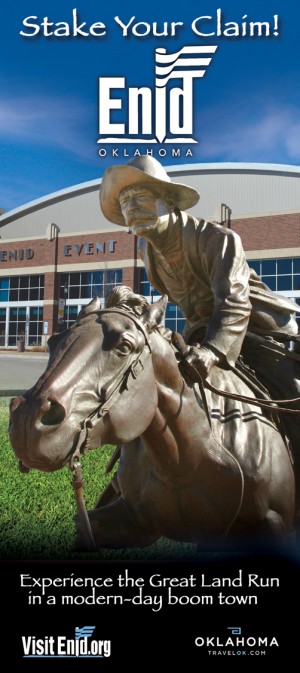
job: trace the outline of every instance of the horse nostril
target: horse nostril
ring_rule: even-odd
[[[64,407],[58,402],[54,400],[48,399],[47,402],[47,408],[40,417],[40,422],[44,425],[53,426],[61,424],[65,418],[66,413]]]

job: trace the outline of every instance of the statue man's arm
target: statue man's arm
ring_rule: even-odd
[[[212,226],[205,231],[205,237],[198,237],[198,254],[201,267],[207,274],[214,296],[214,307],[201,348],[206,349],[221,361],[234,364],[241,350],[243,340],[247,330],[251,309],[251,304],[249,298],[249,270],[240,238],[236,233],[213,224]],[[202,356],[207,360],[207,350]],[[212,365],[208,367],[208,371],[214,363],[212,357]]]

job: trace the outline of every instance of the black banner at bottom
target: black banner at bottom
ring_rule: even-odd
[[[112,561],[40,562],[18,561],[2,562],[2,606],[1,653],[12,670],[28,672],[55,670],[70,671],[116,671],[120,665],[134,671],[148,664],[167,664],[177,671],[180,664],[200,666],[205,663],[224,665],[261,662],[265,665],[273,662],[286,661],[297,655],[298,645],[297,614],[298,610],[300,567],[298,562],[290,558],[258,555],[224,555],[192,561]]]

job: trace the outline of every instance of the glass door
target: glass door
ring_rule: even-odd
[[[16,346],[18,338],[26,336],[26,307],[10,307],[9,317],[8,338],[8,346]]]

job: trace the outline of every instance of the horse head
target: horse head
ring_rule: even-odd
[[[59,469],[67,463],[78,445],[79,438],[85,427],[84,449],[94,449],[105,443],[129,442],[144,432],[154,415],[157,404],[157,391],[151,356],[151,333],[163,319],[167,299],[163,298],[151,306],[143,298],[126,288],[116,288],[114,292],[114,300],[110,302],[109,307],[101,310],[99,298],[94,299],[78,316],[77,322],[64,332],[50,337],[48,343],[50,354],[47,368],[34,387],[23,396],[12,399],[10,407],[10,441],[22,468],[34,468],[48,472]],[[121,301],[121,295],[124,290],[133,297],[140,298],[141,302],[136,312],[133,300],[127,304]]]

